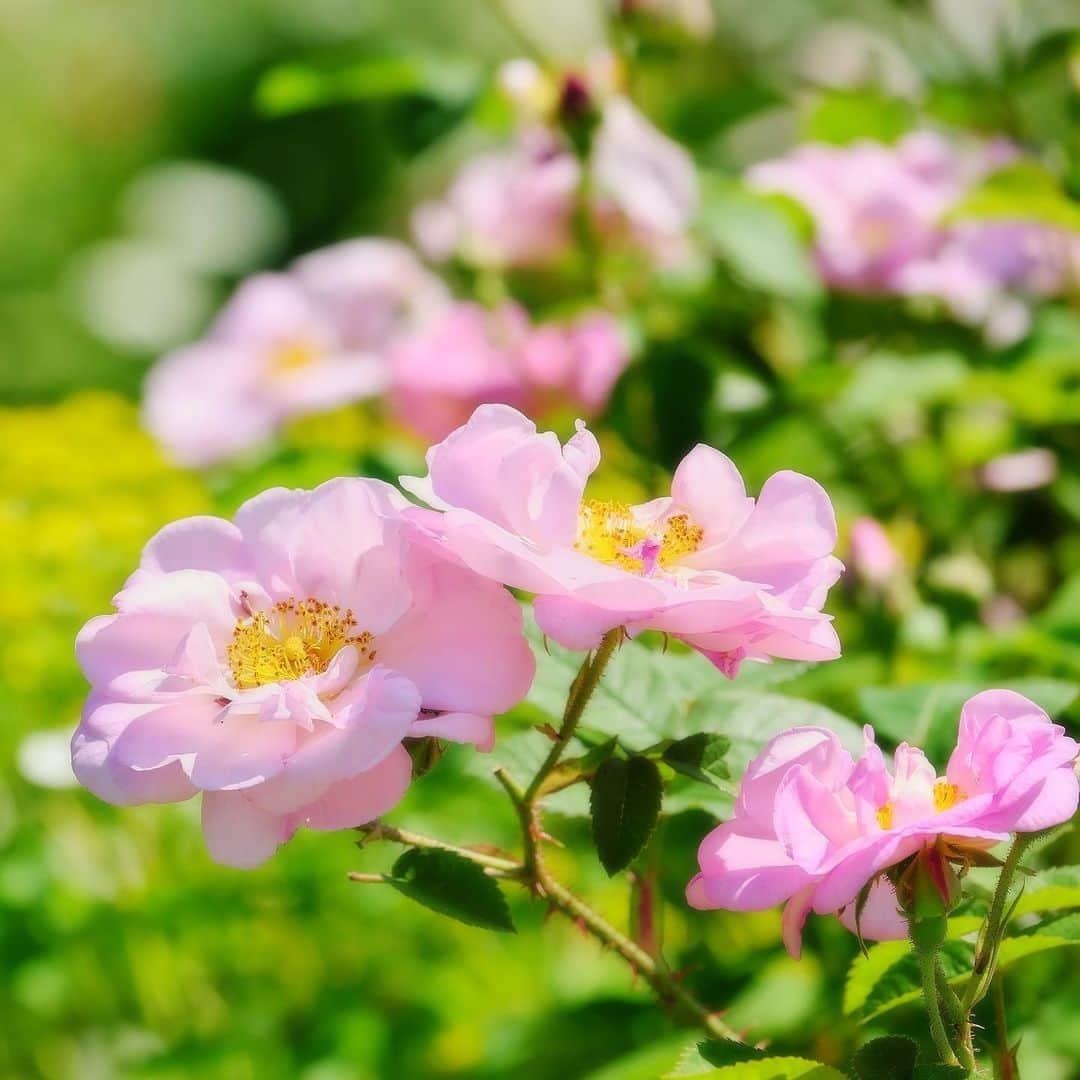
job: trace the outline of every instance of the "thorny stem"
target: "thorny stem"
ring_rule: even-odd
[[[948,1065],[958,1065],[959,1063],[943,1021],[937,983],[937,950],[933,948],[922,948],[916,947],[915,952],[920,972],[924,1000],[929,1018],[930,1032],[941,1062]]]
[[[1008,917],[1007,906],[1014,878],[1030,845],[1038,838],[1038,834],[1021,834],[1016,836],[1000,872],[987,916],[979,936],[972,974],[964,991],[962,1005],[966,1013],[985,996],[995,971],[997,954]]]
[[[612,949],[646,980],[662,1000],[676,1004],[712,1037],[741,1042],[740,1036],[700,1002],[645,951],[564,886],[552,877],[539,851],[539,825],[535,805],[526,801],[526,793],[504,770],[500,769],[495,773],[517,810],[521,821],[526,850],[526,879],[537,892],[549,901],[552,907],[576,922],[601,943]]]
[[[958,996],[948,981],[938,957],[935,961],[935,975],[939,999],[944,1007],[954,1047],[960,1064],[970,1072],[974,1072],[976,1066],[969,1013],[965,1011]]]
[[[512,860],[484,853],[471,848],[459,846],[407,830],[403,830],[378,822],[373,822],[359,827],[358,831],[363,832],[368,839],[379,840],[388,840],[412,847],[431,848],[451,851],[485,867],[510,873],[521,870],[520,864]],[[354,875],[350,875],[350,880],[360,880]]]
[[[561,726],[549,753],[525,791],[524,798],[530,804],[535,802],[544,781],[558,763],[574,732],[588,702],[596,688],[607,664],[622,638],[623,631],[620,627],[606,633],[594,657],[587,657],[571,686]]]
[[[661,1000],[674,1004],[713,1038],[741,1041],[740,1036],[700,1002],[669,973],[666,967],[550,875],[540,849],[542,831],[537,804],[546,778],[556,768],[605,669],[624,635],[621,627],[606,633],[594,656],[587,657],[571,687],[561,725],[549,754],[525,789],[501,767],[494,772],[515,807],[522,828],[524,859],[522,863],[377,822],[361,826],[359,830],[371,839],[383,839],[415,847],[449,850],[482,866],[493,876],[516,879],[525,883],[536,894],[546,899],[552,907],[577,923],[602,944],[612,949],[649,983]],[[360,883],[380,883],[392,880],[385,874],[350,873],[350,880]]]

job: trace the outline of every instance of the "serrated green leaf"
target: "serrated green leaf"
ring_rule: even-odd
[[[1024,928],[1023,935],[1041,935],[1075,942],[1080,940],[1080,913],[1073,913],[1065,916],[1058,916],[1044,920],[1030,927]]]
[[[730,742],[726,737],[704,732],[700,732],[675,741],[664,750],[662,760],[678,772],[702,783],[715,787],[718,780],[726,779],[730,773],[723,759],[730,748]]]
[[[758,1057],[731,1064],[714,1067],[703,1072],[668,1073],[667,1076],[697,1076],[714,1080],[849,1080],[844,1074],[829,1066],[806,1059],[793,1057],[771,1057],[757,1050]]]
[[[698,1053],[703,1060],[715,1067],[720,1067],[749,1062],[764,1060],[768,1057],[768,1052],[749,1045],[728,1040],[713,1039],[697,1043]]]
[[[908,942],[884,942],[872,947],[866,956],[857,956],[850,969],[844,997],[844,1011],[866,1021],[873,1019],[891,1009],[918,1000],[921,995],[919,973],[915,959]],[[998,956],[998,967],[1003,968],[1039,953],[1080,945],[1080,940],[1047,935],[1019,935],[1005,938],[1001,944]],[[960,982],[970,974],[974,947],[967,941],[947,940],[940,953],[943,968],[950,982]]]
[[[409,848],[397,859],[391,870],[390,884],[404,895],[430,909],[469,925],[502,932],[515,932],[506,900],[496,882],[475,863],[453,852],[436,849]]]
[[[869,687],[858,692],[859,709],[877,732],[897,742],[906,741],[923,748],[932,761],[942,767],[955,744],[962,704],[985,687],[972,683],[909,684],[901,687]],[[1007,681],[1001,686],[1027,696],[1052,716],[1060,714],[1077,696],[1076,684],[1060,680],[1039,678]]]
[[[643,850],[658,820],[663,791],[659,771],[655,763],[643,757],[635,756],[625,760],[610,757],[597,770],[592,780],[591,809],[593,839],[602,865],[609,876],[621,871]]]
[[[1020,897],[1013,916],[1072,908],[1080,908],[1080,865],[1047,868],[1038,872],[1025,882],[1024,892]]]
[[[918,1045],[914,1040],[902,1035],[888,1035],[871,1040],[859,1048],[854,1055],[853,1066],[858,1080],[911,1080],[918,1056]]]
[[[922,1064],[916,1066],[911,1080],[967,1080],[970,1074],[964,1067],[940,1064]]]
[[[869,1019],[888,1009],[918,996],[921,983],[917,963],[909,941],[888,941],[872,946],[865,955],[857,956],[850,967],[844,995],[844,1012]],[[949,978],[970,972],[974,947],[968,942],[951,940],[945,942],[940,954],[942,965]]]

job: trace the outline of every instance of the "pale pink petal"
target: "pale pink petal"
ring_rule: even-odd
[[[165,526],[146,544],[139,567],[145,571],[164,573],[187,569],[212,571],[230,578],[250,575],[252,568],[250,556],[239,529],[229,521],[212,516],[197,516],[182,519]]]
[[[874,881],[858,920],[858,932],[856,928],[856,903],[851,903],[838,912],[839,921],[853,933],[859,932],[864,939],[873,941],[904,940],[908,935],[907,919],[900,913],[895,890],[888,878],[881,876]]]
[[[407,558],[407,578],[413,594],[413,608],[378,640],[378,661],[412,680],[421,693],[423,708],[438,711],[462,711],[490,715],[504,712],[520,701],[529,690],[535,670],[535,659],[522,633],[521,606],[499,585],[416,547]],[[477,658],[499,656],[499,664],[489,664]]]
[[[432,716],[423,716],[412,724],[409,730],[410,738],[435,737],[455,742],[473,744],[478,750],[486,752],[493,748],[495,740],[495,728],[491,717],[462,712],[448,712]]]
[[[282,843],[290,839],[294,830],[285,819],[262,810],[252,804],[242,791],[208,791],[203,794],[202,811],[202,828],[207,847],[213,859],[223,865],[238,869],[252,869],[267,861]]]
[[[410,784],[412,763],[408,753],[398,746],[392,753],[370,769],[333,785],[319,799],[297,812],[296,820],[312,829],[328,831],[353,827],[372,820],[392,809],[400,802]]]

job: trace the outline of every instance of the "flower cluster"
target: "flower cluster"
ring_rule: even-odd
[[[590,194],[587,210],[593,228],[611,242],[629,242],[660,262],[678,262],[689,251],[688,229],[699,207],[696,170],[687,151],[660,132],[626,98],[614,93],[604,101],[589,161],[584,167],[564,138],[551,129],[533,124],[523,127],[513,147],[479,155],[465,164],[442,199],[418,206],[412,223],[419,246],[434,260],[455,256],[474,265],[504,268],[544,266],[571,251],[578,189],[584,186]]]
[[[831,553],[836,537],[831,504],[819,485],[797,473],[777,473],[753,501],[729,459],[704,445],[692,451],[675,474],[671,497],[635,507],[583,498],[586,480],[599,462],[599,446],[583,424],[566,447],[508,406],[486,405],[430,452],[427,481],[406,480],[436,511],[411,506],[395,489],[374,480],[338,479],[310,492],[273,489],[243,505],[232,522],[210,517],[187,518],[163,529],[147,544],[140,566],[114,600],[116,613],[91,620],[78,637],[78,658],[93,688],[72,746],[75,771],[86,787],[113,803],[176,801],[202,792],[204,832],[214,858],[233,866],[257,866],[300,826],[328,830],[360,824],[392,808],[409,784],[411,770],[403,739],[436,736],[491,747],[492,716],[511,707],[527,693],[534,669],[518,605],[502,585],[534,591],[537,619],[548,634],[574,648],[591,649],[609,629],[658,629],[687,641],[731,677],[745,658],[831,659],[840,648],[821,606],[841,567]]]
[[[533,325],[524,309],[513,302],[491,311],[471,302],[448,305],[426,330],[403,339],[388,355],[391,400],[397,415],[427,439],[440,439],[465,422],[478,405],[495,402],[513,405],[533,416],[571,407],[591,417],[602,409],[629,360],[629,349],[615,319],[603,312],[592,312],[568,324]]]
[[[892,770],[867,727],[862,758],[855,762],[830,730],[800,727],[778,734],[749,766],[743,778],[733,818],[706,835],[699,852],[700,873],[688,884],[687,899],[694,908],[757,911],[785,902],[784,941],[792,955],[800,954],[802,928],[808,913],[837,914],[845,925],[871,940],[904,937],[908,929],[892,881],[883,874],[929,846],[936,846],[945,859],[964,866],[979,853],[1017,833],[1035,832],[1069,820],[1078,809],[1078,782],[1073,767],[1080,747],[1033,702],[1009,690],[989,690],[974,696],[962,708],[957,745],[941,778],[921,750],[902,743],[895,753]]]
[[[1080,265],[1080,239],[1074,234],[1032,221],[953,219],[950,214],[981,179],[1018,160],[1018,150],[1004,139],[967,147],[954,144],[932,131],[910,133],[893,146],[863,140],[847,146],[805,144],[782,158],[753,166],[746,180],[756,191],[789,195],[809,211],[814,223],[814,252],[820,272],[829,285],[843,291],[937,298],[960,321],[982,327],[991,343],[1007,344],[1023,336],[1031,318],[1026,298],[1058,295],[1075,285]]]

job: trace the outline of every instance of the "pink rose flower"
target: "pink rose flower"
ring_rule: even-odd
[[[382,363],[373,353],[349,349],[331,315],[294,278],[284,274],[259,274],[242,283],[204,340],[166,355],[149,373],[144,388],[143,420],[149,430],[178,464],[197,467],[209,465],[269,441],[285,420],[377,394],[384,386]]]
[[[442,280],[428,270],[405,244],[381,238],[359,238],[339,243],[308,253],[293,264],[292,273],[333,322],[342,344],[346,349],[378,353],[404,334],[427,324],[449,304],[449,293]]]
[[[868,726],[863,756],[855,762],[831,732],[815,728],[796,728],[776,736],[747,768],[732,819],[708,833],[699,850],[700,871],[687,886],[687,902],[696,909],[763,910],[785,902],[784,939],[791,954],[800,955],[802,926],[808,913],[836,914],[853,929],[857,897],[867,885],[871,886],[859,923],[864,938],[903,938],[907,930],[891,882],[880,874],[928,846],[943,840],[950,858],[963,862],[965,850],[982,850],[1008,839],[1011,833],[1040,831],[1070,819],[1076,811],[1080,791],[1073,766],[1080,747],[1033,702],[1009,690],[989,690],[976,695],[963,706],[957,745],[941,778],[921,750],[902,744],[895,753],[891,772]]]
[[[443,200],[420,205],[413,216],[413,231],[422,250],[432,259],[443,260],[456,254],[471,263],[484,266],[509,267],[544,265],[565,252],[571,244],[571,219],[581,170],[577,160],[546,129],[524,128],[513,147],[480,154],[466,163],[455,178]]]
[[[884,528],[877,520],[871,517],[864,516],[855,520],[851,527],[849,539],[852,566],[857,574],[871,585],[884,586],[902,566],[900,556]]]
[[[536,416],[555,408],[577,408],[592,416],[604,407],[618,378],[629,361],[629,351],[615,321],[603,312],[590,313],[567,325],[548,324],[534,328],[523,308],[511,302],[492,312],[477,304],[464,302],[451,305],[428,328],[405,339],[390,352],[388,361],[392,403],[401,420],[429,440],[440,439],[467,421],[475,408],[484,403],[510,404]]]
[[[766,482],[757,501],[747,496],[737,468],[719,451],[699,445],[682,461],[673,479],[671,496],[637,506],[584,498],[585,484],[601,458],[598,443],[579,420],[577,433],[563,448],[553,433],[540,434],[526,417],[504,405],[480,406],[467,423],[427,452],[428,477],[402,479],[402,485],[445,514],[432,524],[448,548],[476,572],[536,594],[535,611],[541,630],[572,649],[593,649],[607,631],[622,626],[632,635],[649,628],[673,635],[704,654],[731,677],[745,658],[833,659],[840,646],[829,619],[820,609],[842,566],[831,554],[836,542],[835,518],[827,494],[813,480],[792,472],[778,472]]]
[[[213,859],[243,869],[261,864],[300,827],[329,830],[355,826],[388,811],[403,796],[412,770],[402,739],[431,735],[491,748],[493,715],[513,706],[529,688],[535,666],[516,602],[504,590],[443,557],[436,546],[400,513],[405,501],[394,488],[373,480],[337,479],[310,492],[272,489],[242,505],[233,523],[213,517],[190,518],[167,526],[147,544],[140,566],[114,600],[118,612],[90,620],[77,639],[77,656],[92,688],[72,744],[73,768],[80,781],[102,799],[120,805],[184,800],[202,791],[203,832]]]
[[[699,207],[699,185],[693,160],[685,148],[662,133],[626,99],[616,96],[605,103],[601,123],[594,140],[591,169],[597,211],[601,224],[610,229],[625,229],[638,244],[662,263],[673,264],[685,260],[690,250],[688,232]]]

